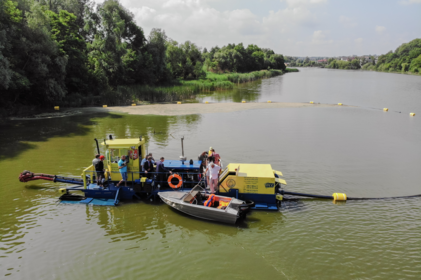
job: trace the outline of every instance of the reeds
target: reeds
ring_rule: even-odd
[[[120,86],[113,90],[109,90],[102,95],[102,101],[110,105],[124,105],[139,101],[144,101],[152,103],[163,102],[172,102],[181,100],[192,99],[200,92],[207,92],[217,90],[231,89],[235,87],[236,84],[255,81],[259,79],[268,78],[284,74],[283,70],[262,70],[248,73],[231,73],[219,74],[208,72],[207,73],[206,79],[181,81],[179,85],[161,86],[137,85]],[[285,72],[297,72],[297,69],[289,69],[287,68]]]

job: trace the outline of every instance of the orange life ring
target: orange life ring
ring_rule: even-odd
[[[181,187],[183,182],[181,176],[178,174],[174,174],[168,177],[168,181],[167,181],[170,187],[174,189],[177,189]],[[178,184],[176,185],[172,184],[171,180],[173,179],[171,178],[177,178],[178,180]]]

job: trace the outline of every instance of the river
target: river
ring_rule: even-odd
[[[234,90],[200,95],[197,101],[226,102],[264,102],[268,100],[286,102],[344,103],[353,107],[259,109],[224,113],[176,116],[132,115],[98,113],[53,119],[12,121],[0,126],[1,213],[0,226],[0,276],[4,279],[209,279],[215,278],[246,279],[418,279],[421,274],[421,198],[353,201],[338,205],[322,200],[304,200],[284,203],[278,212],[253,211],[244,222],[234,226],[221,225],[191,218],[173,211],[167,205],[144,202],[124,202],[117,207],[110,207],[58,204],[58,188],[64,185],[40,181],[25,184],[18,182],[18,174],[24,170],[77,177],[91,162],[95,149],[94,137],[101,139],[111,134],[118,138],[146,137],[149,151],[156,157],[177,158],[181,155],[180,138],[184,136],[185,153],[190,160],[212,145],[225,162],[270,163],[274,169],[282,171],[288,184],[286,190],[329,195],[340,191],[352,197],[386,197],[421,194],[421,77],[373,72],[302,68],[299,73],[292,73],[243,85]],[[418,113],[415,117],[408,116],[410,112]]]

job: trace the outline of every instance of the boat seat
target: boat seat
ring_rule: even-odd
[[[194,191],[192,192],[191,192],[188,194],[187,195],[183,200],[185,202],[190,203],[199,192],[200,191]]]

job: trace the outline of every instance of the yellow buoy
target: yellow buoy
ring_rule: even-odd
[[[210,102],[207,101],[204,103],[208,104]]]
[[[181,102],[177,102],[177,104],[183,104]]]
[[[243,100],[242,103],[246,103],[247,102]]]
[[[415,113],[410,113],[410,116],[415,116]]]
[[[55,105],[54,110],[59,110],[59,106],[56,106]]]
[[[271,103],[271,101],[267,101],[267,103]]]
[[[132,106],[136,106],[138,104],[134,104],[133,102]]]
[[[314,104],[314,101],[310,101],[310,104]]]
[[[383,111],[388,111],[388,108],[383,108]]]
[[[103,108],[107,108],[107,105],[103,105]]]
[[[339,107],[340,106],[344,105],[342,103],[338,103]]]
[[[331,196],[333,196],[334,201],[346,201],[347,199],[347,198],[346,194],[342,193],[335,193]]]

